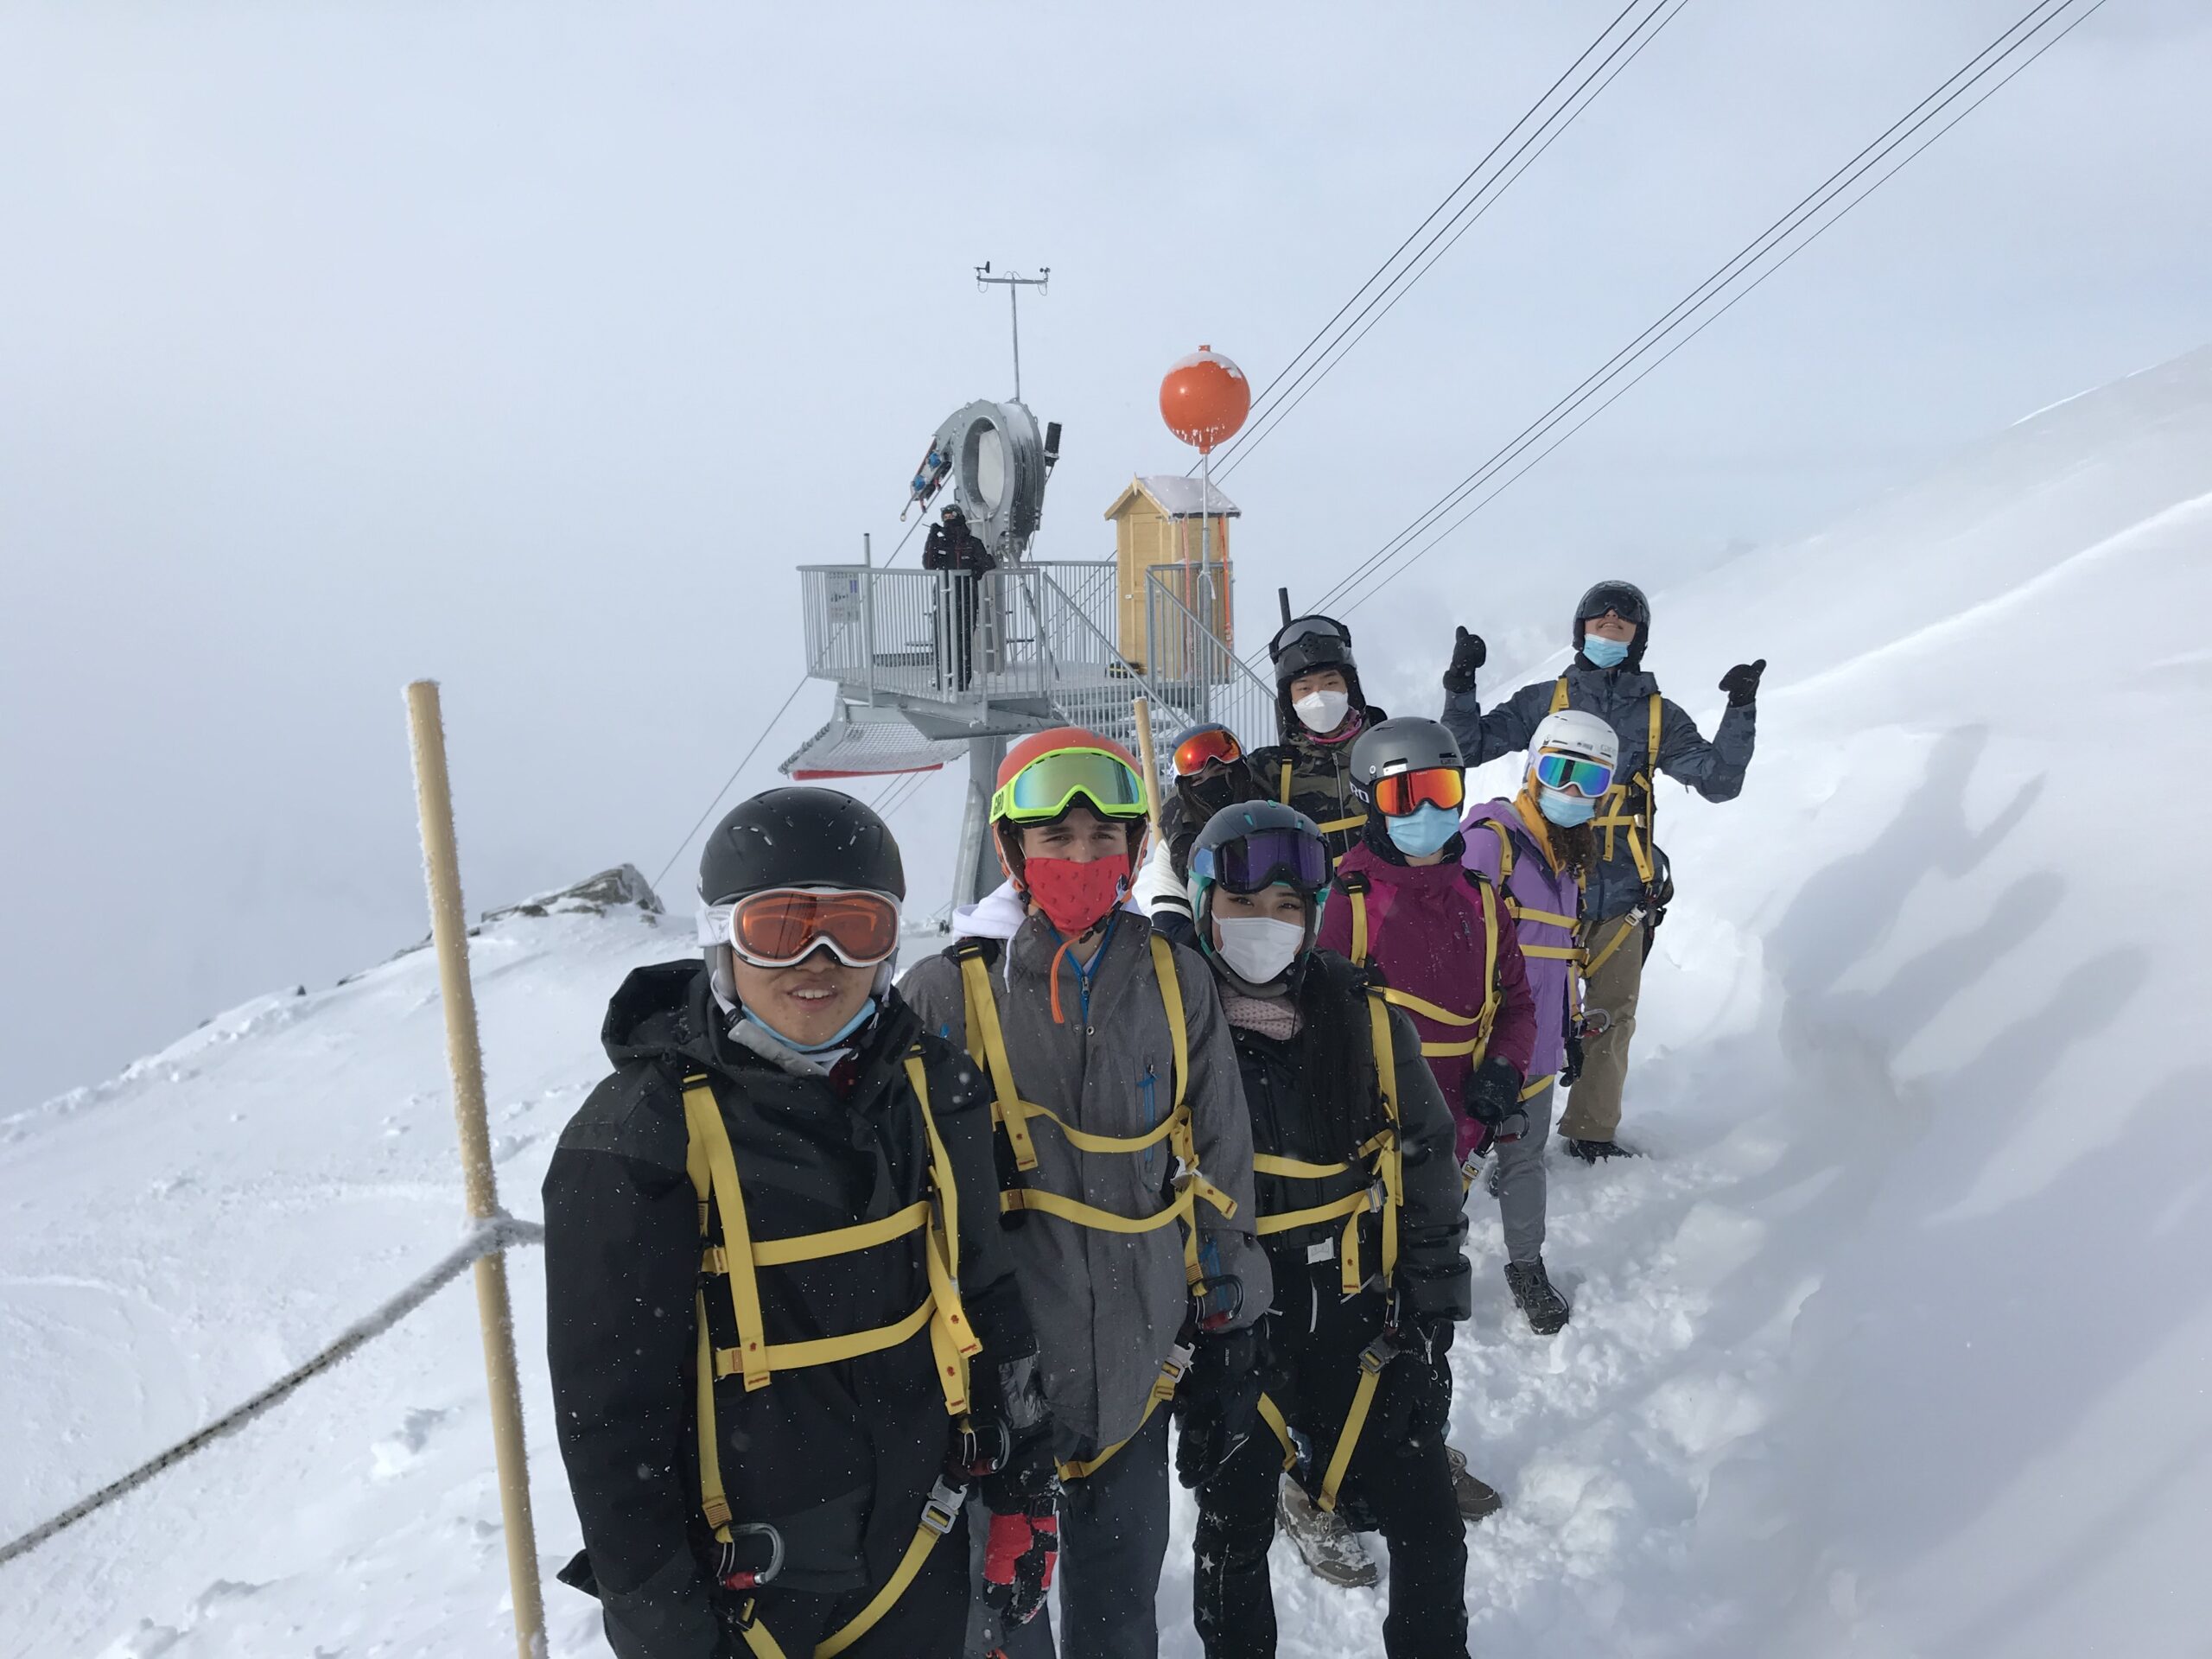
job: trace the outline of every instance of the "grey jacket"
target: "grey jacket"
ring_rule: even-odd
[[[1734,799],[1743,785],[1754,747],[1755,705],[1727,708],[1711,741],[1703,737],[1688,714],[1662,697],[1658,764],[1660,772],[1694,788],[1708,801]],[[1654,675],[1624,665],[1609,670],[1594,669],[1578,656],[1566,671],[1569,707],[1596,715],[1611,724],[1621,746],[1618,776],[1625,779],[1646,769],[1649,699],[1659,690]],[[1446,692],[1442,716],[1470,767],[1526,748],[1535,727],[1549,714],[1556,680],[1549,677],[1522,687],[1484,715],[1477,691]],[[1637,905],[1643,885],[1624,836],[1616,836],[1612,857],[1601,860],[1590,877],[1583,913],[1587,925],[1626,913]]]
[[[1005,1217],[1018,1280],[1034,1326],[1062,1460],[1087,1459],[1134,1433],[1188,1310],[1183,1230],[1177,1224],[1132,1235],[1078,1226],[1056,1217],[1029,1211]],[[1023,1096],[1090,1134],[1135,1137],[1154,1127],[1173,1107],[1173,1050],[1142,916],[1121,911],[1082,990],[1071,955],[1058,963],[1063,1023],[1054,1023],[1048,977],[1058,942],[1042,916],[1030,916],[996,950],[988,973],[1012,1070]],[[1186,1092],[1202,1172],[1237,1205],[1230,1220],[1201,1198],[1195,1205],[1204,1271],[1240,1277],[1244,1289],[1237,1325],[1258,1319],[1273,1300],[1268,1262],[1255,1237],[1251,1134],[1233,1046],[1211,975],[1197,956],[1179,946],[1173,952],[1189,1033]],[[1030,1120],[1039,1167],[1016,1177],[1000,1131],[1001,1174],[1130,1217],[1157,1212],[1176,1161],[1164,1140],[1143,1154],[1080,1154],[1052,1123]],[[960,964],[950,951],[917,963],[899,986],[925,1027],[964,1047],[967,1037]]]

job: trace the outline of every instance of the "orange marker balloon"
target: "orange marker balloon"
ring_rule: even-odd
[[[1251,390],[1248,378],[1233,361],[1204,346],[1196,353],[1173,364],[1161,383],[1160,402],[1163,419],[1172,433],[1206,454],[1241,429],[1251,409]]]

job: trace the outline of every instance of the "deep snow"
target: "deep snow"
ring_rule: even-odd
[[[2193,868],[2212,670],[2212,350],[2050,408],[1808,543],[1745,555],[1656,601],[1652,667],[1708,728],[1729,663],[1770,658],[1758,756],[1743,799],[1716,808],[1669,788],[1661,821],[1683,892],[1652,964],[1625,1135],[1655,1155],[1597,1171],[1554,1166],[1552,1264],[1577,1301],[1568,1331],[1543,1342],[1512,1319],[1494,1209],[1476,1202],[1477,1316],[1458,1344],[1459,1439],[1510,1507],[1471,1535],[1475,1651],[1541,1655],[2153,1656],[2202,1651],[2212,1599],[2194,1555],[2212,1529],[2209,1476],[2212,1123]],[[105,1085],[0,1122],[0,1418],[12,1426],[0,1535],[13,1535],[293,1365],[454,1244],[462,1224],[434,973],[418,952],[331,990],[249,1003]],[[454,1289],[252,1429],[0,1573],[0,1656],[454,1656],[506,1651],[504,1569],[472,1301]],[[503,1198],[530,1216],[553,1136],[597,1075],[600,1009],[625,969],[690,949],[687,923],[623,912],[499,921],[474,942]],[[541,1549],[550,1574],[576,1542],[549,1422],[538,1263],[512,1258]],[[1379,1594],[1325,1592],[1277,1552],[1287,1656],[1378,1653]],[[1170,1655],[1192,1656],[1185,1504],[1160,1599]],[[548,1583],[555,1655],[600,1653],[590,1603]]]

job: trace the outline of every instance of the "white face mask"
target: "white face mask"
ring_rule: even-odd
[[[1219,953],[1230,969],[1252,986],[1266,986],[1287,972],[1306,944],[1305,925],[1274,918],[1215,917]]]
[[[1319,690],[1294,701],[1293,709],[1301,722],[1311,731],[1318,734],[1327,734],[1342,724],[1349,709],[1350,701],[1347,692],[1333,690]]]

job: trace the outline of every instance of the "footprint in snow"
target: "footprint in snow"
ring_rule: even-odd
[[[372,1446],[372,1478],[386,1481],[403,1473],[416,1462],[432,1431],[441,1422],[454,1414],[452,1408],[415,1408],[409,1411],[399,1431],[391,1436],[376,1442]]]

